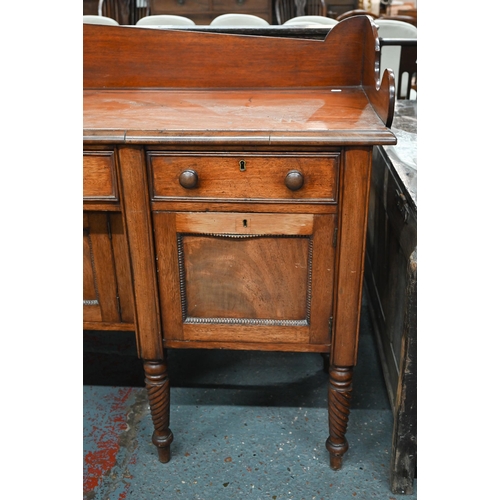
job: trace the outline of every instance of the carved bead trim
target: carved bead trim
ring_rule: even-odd
[[[182,315],[183,320],[185,320],[187,313],[187,308],[186,287],[184,259],[183,244],[183,234],[177,234],[178,265],[179,269],[180,290],[180,294]]]
[[[84,306],[99,305],[99,301],[95,299],[93,300],[83,300],[83,304]]]
[[[182,233],[177,236],[186,236],[207,237],[215,238],[236,239],[245,239],[268,238],[309,238],[309,235],[295,235],[255,234],[240,234],[218,233]]]
[[[183,323],[190,324],[228,324],[268,326],[308,326],[308,319],[300,320],[285,320],[263,319],[232,318],[204,318],[186,317]]]
[[[307,280],[306,303],[306,314],[307,322],[309,325],[310,319],[311,306],[312,288],[312,270],[313,248],[313,239],[309,237],[308,260],[308,275]]]

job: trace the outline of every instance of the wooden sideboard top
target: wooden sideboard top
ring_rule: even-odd
[[[84,140],[89,142],[171,144],[178,142],[197,144],[211,143],[262,145],[271,146],[293,144],[308,146],[321,146],[395,144],[395,136],[389,129],[392,121],[395,97],[393,72],[387,70],[380,81],[378,71],[379,46],[376,28],[365,15],[341,21],[330,31],[324,40],[314,40],[261,36],[148,29],[120,26],[84,25]]]
[[[188,90],[84,90],[84,135],[86,140],[101,141],[147,143],[173,143],[180,140],[198,143],[218,141],[235,144],[285,145],[290,142],[308,145],[387,144],[395,144],[395,137],[374,111],[364,91],[358,88],[347,88],[337,89],[326,88],[297,90],[265,89],[214,91]]]

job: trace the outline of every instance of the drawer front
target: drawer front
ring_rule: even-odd
[[[118,201],[118,194],[116,180],[114,151],[98,151],[92,152],[88,151],[83,154],[83,196],[84,200],[95,201]]]
[[[305,156],[295,155],[265,156],[237,155],[226,156],[172,155],[151,151],[148,155],[152,196],[153,200],[172,199],[235,200],[239,201],[248,200],[270,201],[281,200],[308,201],[317,200],[323,203],[333,203],[337,201],[339,160],[340,154],[336,153],[326,156]]]
[[[260,11],[265,11],[269,9],[268,0],[213,0],[213,7],[214,11],[224,13],[240,13]]]
[[[165,14],[184,15],[188,18],[190,13],[209,12],[209,0],[150,0],[151,8],[151,15]]]

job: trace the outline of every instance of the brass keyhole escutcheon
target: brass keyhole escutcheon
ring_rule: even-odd
[[[240,159],[239,164],[240,171],[246,171],[246,164],[245,160],[241,160]]]
[[[247,228],[248,227],[247,220],[248,219],[243,219],[243,227]]]

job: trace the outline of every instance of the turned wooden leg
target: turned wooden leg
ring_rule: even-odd
[[[173,440],[173,435],[169,427],[170,407],[170,387],[167,372],[167,366],[165,361],[160,360],[158,361],[145,361],[144,364],[146,386],[154,428],[152,439],[157,448],[160,462],[167,463],[170,459],[170,445]]]
[[[330,454],[330,466],[336,470],[340,469],[342,465],[342,457],[348,449],[348,443],[345,437],[350,409],[350,405],[352,393],[352,381],[353,367],[338,367],[331,364],[329,374],[329,392],[328,396],[329,408],[329,436],[326,442],[326,447]]]

